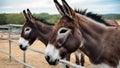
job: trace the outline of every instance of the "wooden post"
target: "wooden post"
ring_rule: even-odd
[[[11,26],[9,24],[9,40],[8,38],[9,42],[9,59],[11,63]]]
[[[26,63],[26,51],[23,51],[23,62]],[[23,64],[23,68],[26,68],[25,64],[24,66]]]

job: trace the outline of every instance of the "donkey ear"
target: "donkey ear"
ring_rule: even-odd
[[[27,21],[29,19],[27,14],[25,10],[23,10],[23,13]]]
[[[63,8],[65,12],[65,14],[71,18],[73,18],[75,14],[74,10],[69,6],[65,0],[62,0]]]
[[[66,14],[65,13],[63,9],[62,5],[59,4],[57,0],[54,0],[55,5],[59,12],[62,16]]]
[[[33,15],[32,14],[29,9],[27,9],[27,13],[29,17],[29,20],[32,22],[30,23],[35,23],[35,19]]]
[[[32,17],[32,14],[28,8],[27,11],[27,12],[30,19],[32,19],[33,15]]]

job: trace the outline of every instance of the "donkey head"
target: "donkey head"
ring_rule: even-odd
[[[46,55],[45,57],[49,64],[54,65],[58,64],[59,60],[59,59],[63,59],[66,55],[75,51],[80,47],[81,41],[82,38],[81,33],[78,29],[79,29],[77,22],[78,22],[77,16],[75,12],[74,10],[73,12],[73,9],[69,7],[69,5],[64,1],[66,0],[62,0],[63,6],[60,5],[57,1],[58,0],[54,0],[54,2],[59,12],[62,16],[62,17],[54,27],[51,35],[51,39],[50,39],[46,49]]]
[[[37,34],[36,29],[37,31],[35,23],[35,19],[32,15],[29,9],[27,9],[27,14],[24,9],[24,11],[23,11],[26,21],[23,26],[22,29],[21,36],[19,40],[19,45],[20,49],[25,50],[26,50],[28,46],[29,46],[35,41],[37,37]]]

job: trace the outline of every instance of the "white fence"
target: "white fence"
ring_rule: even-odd
[[[21,33],[21,29],[22,25],[8,24],[10,25],[1,25],[0,28],[0,33],[3,33],[2,35],[4,35],[4,33],[6,33],[10,34],[9,35],[9,37],[7,38],[3,38],[3,36],[2,37],[1,35],[0,40],[9,40],[9,53],[8,53],[1,51],[0,52],[1,53],[8,55],[9,57],[10,63],[12,58],[14,60],[15,60],[20,63],[23,64],[23,68],[29,67],[30,68],[34,68],[34,67],[26,63],[26,52],[23,52],[23,61],[21,61],[15,57],[16,56],[11,55],[11,48],[12,50],[11,45],[12,47],[11,42],[12,42],[16,43],[18,46],[18,42],[12,39],[11,35],[14,34],[20,34]],[[60,60],[60,62],[65,64],[68,65],[69,65],[75,68],[84,68],[84,67],[77,65],[65,60]],[[40,51],[34,49],[29,47],[28,49],[35,52],[40,53],[44,55],[44,52]]]

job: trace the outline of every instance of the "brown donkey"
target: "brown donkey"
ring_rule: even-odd
[[[37,38],[41,41],[46,45],[48,44],[48,41],[50,37],[50,34],[52,30],[54,25],[52,24],[47,23],[49,22],[44,21],[44,19],[39,20],[41,19],[36,19],[31,13],[29,9],[27,9],[27,14],[24,9],[24,11],[23,11],[26,21],[23,26],[21,34],[21,39],[20,37],[19,43],[20,49],[25,50],[23,51],[27,50],[27,46],[28,47],[33,44],[33,43]],[[81,64],[83,67],[84,63],[84,56],[85,55],[81,54],[81,63],[79,60],[79,56],[78,54],[77,56],[78,52],[75,52],[76,62],[78,64],[82,63]],[[66,57],[66,60],[70,61],[70,55],[69,53]],[[66,67],[68,68],[68,66]]]
[[[46,51],[46,55],[45,57],[49,64],[54,65],[58,64],[60,59],[64,58],[66,55],[75,51],[78,49],[79,49],[85,53],[89,58],[89,59],[93,66],[93,68],[120,68],[120,27],[118,26],[113,26],[107,25],[105,21],[98,15],[88,12],[89,13],[84,12],[86,13],[79,12],[81,13],[76,13],[66,2],[65,0],[62,0],[63,6],[63,7],[56,1],[58,0],[54,0],[56,6],[58,10],[62,16],[62,17],[54,27],[51,34],[51,37],[47,46]]]
[[[106,20],[106,24],[107,23],[114,26],[119,26],[118,22],[115,20]]]

